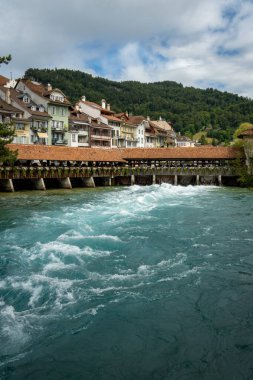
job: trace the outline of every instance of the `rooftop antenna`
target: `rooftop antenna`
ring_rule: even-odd
[[[11,79],[12,81],[12,72],[10,72]]]

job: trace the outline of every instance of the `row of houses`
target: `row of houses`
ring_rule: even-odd
[[[189,139],[176,134],[173,129],[172,125],[164,120],[152,120],[148,117],[130,115],[126,112],[115,113],[103,98],[100,105],[86,100],[85,95],[73,106],[62,91],[57,88],[53,88],[50,84],[46,85],[30,80],[22,79],[11,81],[0,75],[0,123],[12,122],[15,129],[15,135],[13,143],[24,144],[35,144],[80,147],[115,148],[151,148],[181,146],[194,146],[193,142]]]

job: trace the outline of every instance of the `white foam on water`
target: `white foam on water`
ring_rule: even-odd
[[[0,337],[3,345],[2,348],[6,354],[12,351],[16,352],[29,338],[29,335],[25,331],[25,319],[16,312],[13,306],[6,304],[2,301],[2,307],[0,311],[0,322],[1,320],[0,329]]]
[[[118,242],[122,242],[122,240],[117,236],[110,235],[104,234],[100,234],[102,235],[92,235],[84,236],[85,239],[101,239],[110,240]]]

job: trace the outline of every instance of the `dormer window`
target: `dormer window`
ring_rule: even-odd
[[[23,98],[23,102],[26,103],[30,103],[30,99],[26,94]]]
[[[50,95],[50,99],[54,101],[64,102],[64,96],[62,94],[58,93],[53,93]]]
[[[36,111],[36,106],[32,105],[34,106],[31,106],[31,110],[34,111]]]
[[[40,112],[44,112],[44,107],[43,106],[39,106],[39,110]]]

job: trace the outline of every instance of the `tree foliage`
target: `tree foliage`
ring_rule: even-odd
[[[151,83],[141,83],[137,81],[130,81],[118,82],[98,77],[78,71],[63,69],[28,69],[24,77],[41,82],[45,84],[50,83],[55,87],[60,88],[72,102],[77,101],[84,94],[87,100],[100,103],[102,98],[106,99],[111,105],[114,111],[119,112],[123,112],[127,111],[135,115],[149,116],[154,119],[161,117],[173,123],[175,130],[184,134],[193,135],[200,131],[207,131],[206,137],[210,137],[219,143],[232,141],[234,130],[242,123],[247,122],[253,123],[253,102],[251,99],[209,88],[205,90],[189,87],[185,87],[181,84],[171,81],[167,81]]]
[[[5,63],[3,64],[8,64],[11,60],[12,58],[10,54],[6,56],[0,56],[0,64]]]
[[[6,124],[0,123],[0,162],[7,163],[12,163],[16,160],[16,156],[17,156],[16,152],[9,150],[7,146],[6,145],[11,143],[13,139],[15,132],[15,131],[11,124]]]

